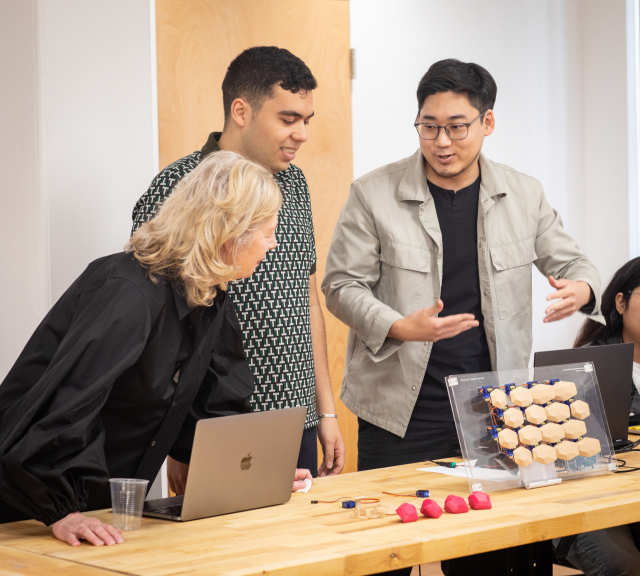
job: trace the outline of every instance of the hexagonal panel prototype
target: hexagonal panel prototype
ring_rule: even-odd
[[[564,429],[561,425],[554,423],[548,423],[541,427],[540,430],[542,437],[542,441],[550,443],[557,443],[564,439],[565,435]]]
[[[580,420],[572,419],[562,425],[564,429],[566,438],[572,440],[576,439],[586,434],[586,426],[584,422]]]
[[[573,417],[582,420],[586,419],[590,414],[590,410],[588,404],[583,401],[579,400],[571,404],[571,413]]]
[[[532,463],[533,458],[530,450],[521,446],[514,450],[514,459],[515,463],[523,467],[525,467]]]
[[[525,416],[528,421],[533,424],[540,424],[546,421],[546,412],[541,406],[533,405],[526,408],[525,412]]]
[[[503,412],[503,420],[506,426],[513,428],[518,428],[524,424],[524,416],[520,409],[516,408],[510,408]]]
[[[509,398],[514,405],[522,407],[527,407],[531,405],[533,401],[532,394],[530,390],[522,386],[521,386],[511,391]]]
[[[499,443],[503,448],[512,449],[516,448],[518,445],[518,435],[514,431],[509,429],[505,429],[498,433],[498,439]]]
[[[584,438],[576,443],[579,449],[580,456],[589,457],[593,456],[601,451],[601,448],[599,440],[594,438]]]
[[[553,402],[553,403],[545,408],[547,419],[552,422],[562,422],[570,418],[570,411],[569,407],[565,404],[557,402]]]
[[[533,459],[538,462],[545,465],[553,462],[557,459],[556,450],[552,447],[544,444],[534,448],[532,452]]]
[[[557,381],[553,387],[555,394],[555,401],[565,401],[569,399],[574,397],[577,393],[577,389],[575,383],[567,381]]]
[[[521,443],[530,446],[534,446],[539,443],[542,439],[542,434],[539,428],[531,425],[528,425],[519,430],[518,434]]]
[[[503,391],[499,389],[495,389],[490,393],[490,397],[492,405],[497,408],[503,409],[507,407],[507,396]]]
[[[533,401],[536,404],[545,404],[554,399],[555,395],[555,391],[553,386],[544,384],[535,385],[531,390]]]
[[[577,443],[571,442],[567,440],[563,440],[563,441],[556,445],[555,447],[557,458],[563,460],[570,460],[574,458],[579,455],[579,449]]]

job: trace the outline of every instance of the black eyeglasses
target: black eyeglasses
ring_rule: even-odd
[[[430,123],[416,123],[414,124],[420,137],[426,140],[435,140],[439,135],[440,128],[443,128],[448,136],[453,140],[461,140],[467,137],[469,128],[469,126],[488,111],[488,109],[479,114],[475,119],[468,123],[457,122],[448,124],[444,126],[440,126]]]

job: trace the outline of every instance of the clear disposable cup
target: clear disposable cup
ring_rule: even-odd
[[[140,528],[143,508],[148,480],[120,478],[109,479],[110,484],[113,515],[113,525],[117,528],[127,530],[136,530]]]

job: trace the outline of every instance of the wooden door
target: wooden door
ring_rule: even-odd
[[[164,166],[202,147],[211,131],[222,131],[224,121],[221,86],[228,64],[244,49],[258,45],[274,45],[290,50],[308,65],[319,82],[314,95],[315,116],[308,129],[309,139],[297,155],[295,164],[304,171],[310,186],[317,250],[317,276],[319,284],[323,276],[328,248],[338,215],[346,199],[353,174],[352,159],[349,8],[347,0],[156,0],[160,165]],[[347,448],[347,464],[344,471],[355,471],[357,458],[357,421],[338,398],[343,372],[347,329],[327,311],[321,294],[327,328],[329,363],[340,426]]]

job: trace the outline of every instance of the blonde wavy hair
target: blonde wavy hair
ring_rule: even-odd
[[[281,193],[271,173],[261,165],[236,153],[221,151],[207,157],[179,183],[172,195],[165,200],[157,216],[136,231],[125,248],[148,272],[150,279],[157,283],[159,275],[178,280],[190,307],[211,305],[218,289],[226,290],[226,283],[234,279],[240,268],[235,264],[237,252],[252,241],[256,232],[278,212],[282,202]],[[231,247],[229,262],[224,257],[223,245],[228,242]]]

